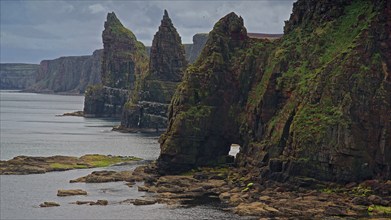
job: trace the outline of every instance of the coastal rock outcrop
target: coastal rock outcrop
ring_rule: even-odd
[[[38,71],[39,65],[35,64],[23,64],[7,63],[3,63],[5,64],[0,64],[0,89],[24,89],[34,84],[36,75],[37,75]]]
[[[122,24],[113,12],[107,15],[107,20],[105,23],[105,28],[102,34],[103,43],[104,47],[101,65],[101,77],[102,83],[92,86],[88,88],[85,95],[84,112],[84,117],[121,117],[123,106],[130,97],[138,85],[137,84],[143,72],[146,72],[148,68],[148,59],[145,47],[142,43],[138,41],[133,33],[122,25]]]
[[[159,29],[155,35],[153,41],[150,54],[149,71],[144,76],[141,82],[141,89],[137,92],[139,96],[133,96],[125,106],[121,122],[121,128],[131,130],[143,130],[152,129],[154,130],[165,129],[167,125],[167,112],[168,106],[178,84],[182,79],[184,69],[187,65],[184,48],[181,42],[181,39],[166,11],[164,11],[164,15]]]
[[[100,67],[102,59],[102,50],[95,50],[91,56],[74,56],[62,57],[52,60],[45,60],[41,61],[35,80],[34,84],[26,88],[25,91],[29,92],[48,93],[60,93],[83,94],[88,86],[100,83]]]
[[[390,29],[391,5],[386,1],[340,1],[330,4],[329,0],[311,2],[299,0],[294,6],[290,20],[286,23],[284,36],[280,39],[271,41],[263,39],[248,38],[241,18],[232,12],[216,23],[198,60],[186,70],[183,81],[178,87],[170,104],[168,130],[160,137],[161,151],[158,161],[158,170],[163,174],[180,172],[197,166],[218,164],[225,161],[231,144],[241,145],[236,161],[237,166],[247,168],[241,173],[258,182],[270,179],[281,181],[294,180],[301,176],[340,182],[360,181],[372,178],[391,179],[391,108],[390,104],[391,90],[391,53]]]

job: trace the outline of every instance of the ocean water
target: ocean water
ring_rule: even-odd
[[[157,159],[159,152],[158,137],[153,135],[138,134],[126,134],[111,131],[112,126],[119,124],[117,120],[103,119],[88,119],[80,117],[60,117],[63,113],[82,110],[84,97],[25,93],[2,90],[0,94],[0,160],[7,160],[19,155],[36,156],[44,156],[61,155],[78,156],[95,153],[103,154],[136,156],[149,160]],[[220,207],[206,204],[185,208],[175,208],[160,204],[145,206],[137,206],[126,204],[120,204],[119,202],[128,199],[133,199],[145,196],[145,192],[138,192],[136,187],[129,188],[124,182],[92,184],[78,183],[69,183],[69,180],[83,176],[101,168],[91,169],[75,170],[42,174],[26,175],[7,175],[0,176],[0,219],[238,219],[239,217],[228,212],[222,211]],[[88,191],[88,196],[56,197],[57,189],[76,189],[76,187]],[[80,200],[97,200],[104,199],[109,200],[109,205],[103,206],[76,205],[71,203]],[[39,204],[46,201],[58,202],[61,206],[50,208],[39,208]],[[117,170],[132,170],[138,165],[128,165],[126,166],[115,166],[104,169]]]

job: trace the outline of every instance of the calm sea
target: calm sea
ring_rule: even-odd
[[[0,94],[0,160],[7,160],[19,155],[36,156],[68,155],[77,156],[95,153],[102,154],[138,156],[147,160],[157,159],[159,152],[158,137],[144,134],[125,134],[111,131],[112,126],[119,124],[117,120],[89,119],[78,117],[60,117],[56,115],[83,109],[83,97],[25,93],[2,90]],[[75,183],[69,184],[69,180],[86,175],[96,170],[102,170],[96,169],[77,170],[30,175],[19,175],[0,176],[0,219],[235,219],[239,217],[223,211],[215,206],[203,205],[187,208],[173,208],[160,204],[145,206],[138,206],[119,204],[119,202],[128,199],[134,199],[144,195],[144,192],[138,192],[136,187],[128,188],[123,182],[94,184]],[[83,189],[89,192],[87,196],[66,197],[62,198],[56,196],[57,189],[74,189],[77,188]],[[105,199],[109,201],[109,206],[94,206],[69,204],[78,200],[96,200]],[[45,201],[57,201],[61,206],[52,208],[38,208],[39,204]],[[116,166],[105,169],[118,170],[134,169],[136,165]]]

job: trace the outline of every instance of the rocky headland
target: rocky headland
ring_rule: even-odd
[[[391,87],[389,71],[390,67],[390,3],[383,1],[345,1],[334,5],[325,0],[310,4],[305,1],[295,2],[290,20],[286,22],[284,37],[272,41],[248,37],[242,19],[232,12],[216,23],[198,60],[186,70],[183,81],[178,87],[170,105],[168,130],[160,137],[161,152],[158,162],[158,170],[163,174],[172,174],[191,169],[198,166],[215,165],[226,161],[231,144],[240,144],[240,151],[236,159],[237,166],[248,168],[244,176],[251,176],[256,183],[266,178],[283,182],[303,176],[320,180],[341,182],[360,181],[374,178],[391,179],[391,142],[390,107]]]
[[[121,126],[117,129],[129,131],[146,131],[152,129],[152,131],[164,130],[167,126],[167,112],[169,104],[177,86],[182,80],[182,74],[187,65],[184,48],[182,44],[181,39],[170,18],[167,11],[165,10],[159,29],[154,37],[150,53],[149,67],[149,71],[144,74],[140,82],[140,89],[136,92],[139,96],[132,96],[129,101],[125,104],[121,121]]]

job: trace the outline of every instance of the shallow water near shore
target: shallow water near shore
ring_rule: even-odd
[[[88,119],[80,117],[58,117],[58,115],[83,109],[83,97],[25,93],[20,93],[13,91],[0,91],[0,160],[7,160],[19,155],[36,156],[47,156],[60,155],[79,156],[91,153],[131,156],[135,156],[150,160],[156,159],[159,153],[158,137],[154,135],[136,134],[126,134],[111,131],[112,126],[118,124],[118,120],[106,119]],[[135,168],[137,164],[122,166],[116,166],[105,168],[88,169],[46,173],[46,174],[0,176],[0,219],[238,219],[239,216],[223,211],[219,207],[211,204],[205,205],[190,206],[186,208],[171,208],[165,205],[159,204],[144,206],[137,206],[118,203],[123,200],[138,198],[146,193],[137,191],[137,186],[130,188],[122,182],[93,184],[77,183],[69,183],[69,180],[83,176],[97,170],[130,170]],[[76,189],[78,188],[88,191],[88,196],[56,197],[57,189]],[[109,206],[96,206],[69,204],[78,200],[83,201],[97,200],[104,199],[109,201]],[[46,208],[39,208],[39,204],[47,201],[53,201],[59,203],[60,207]]]

